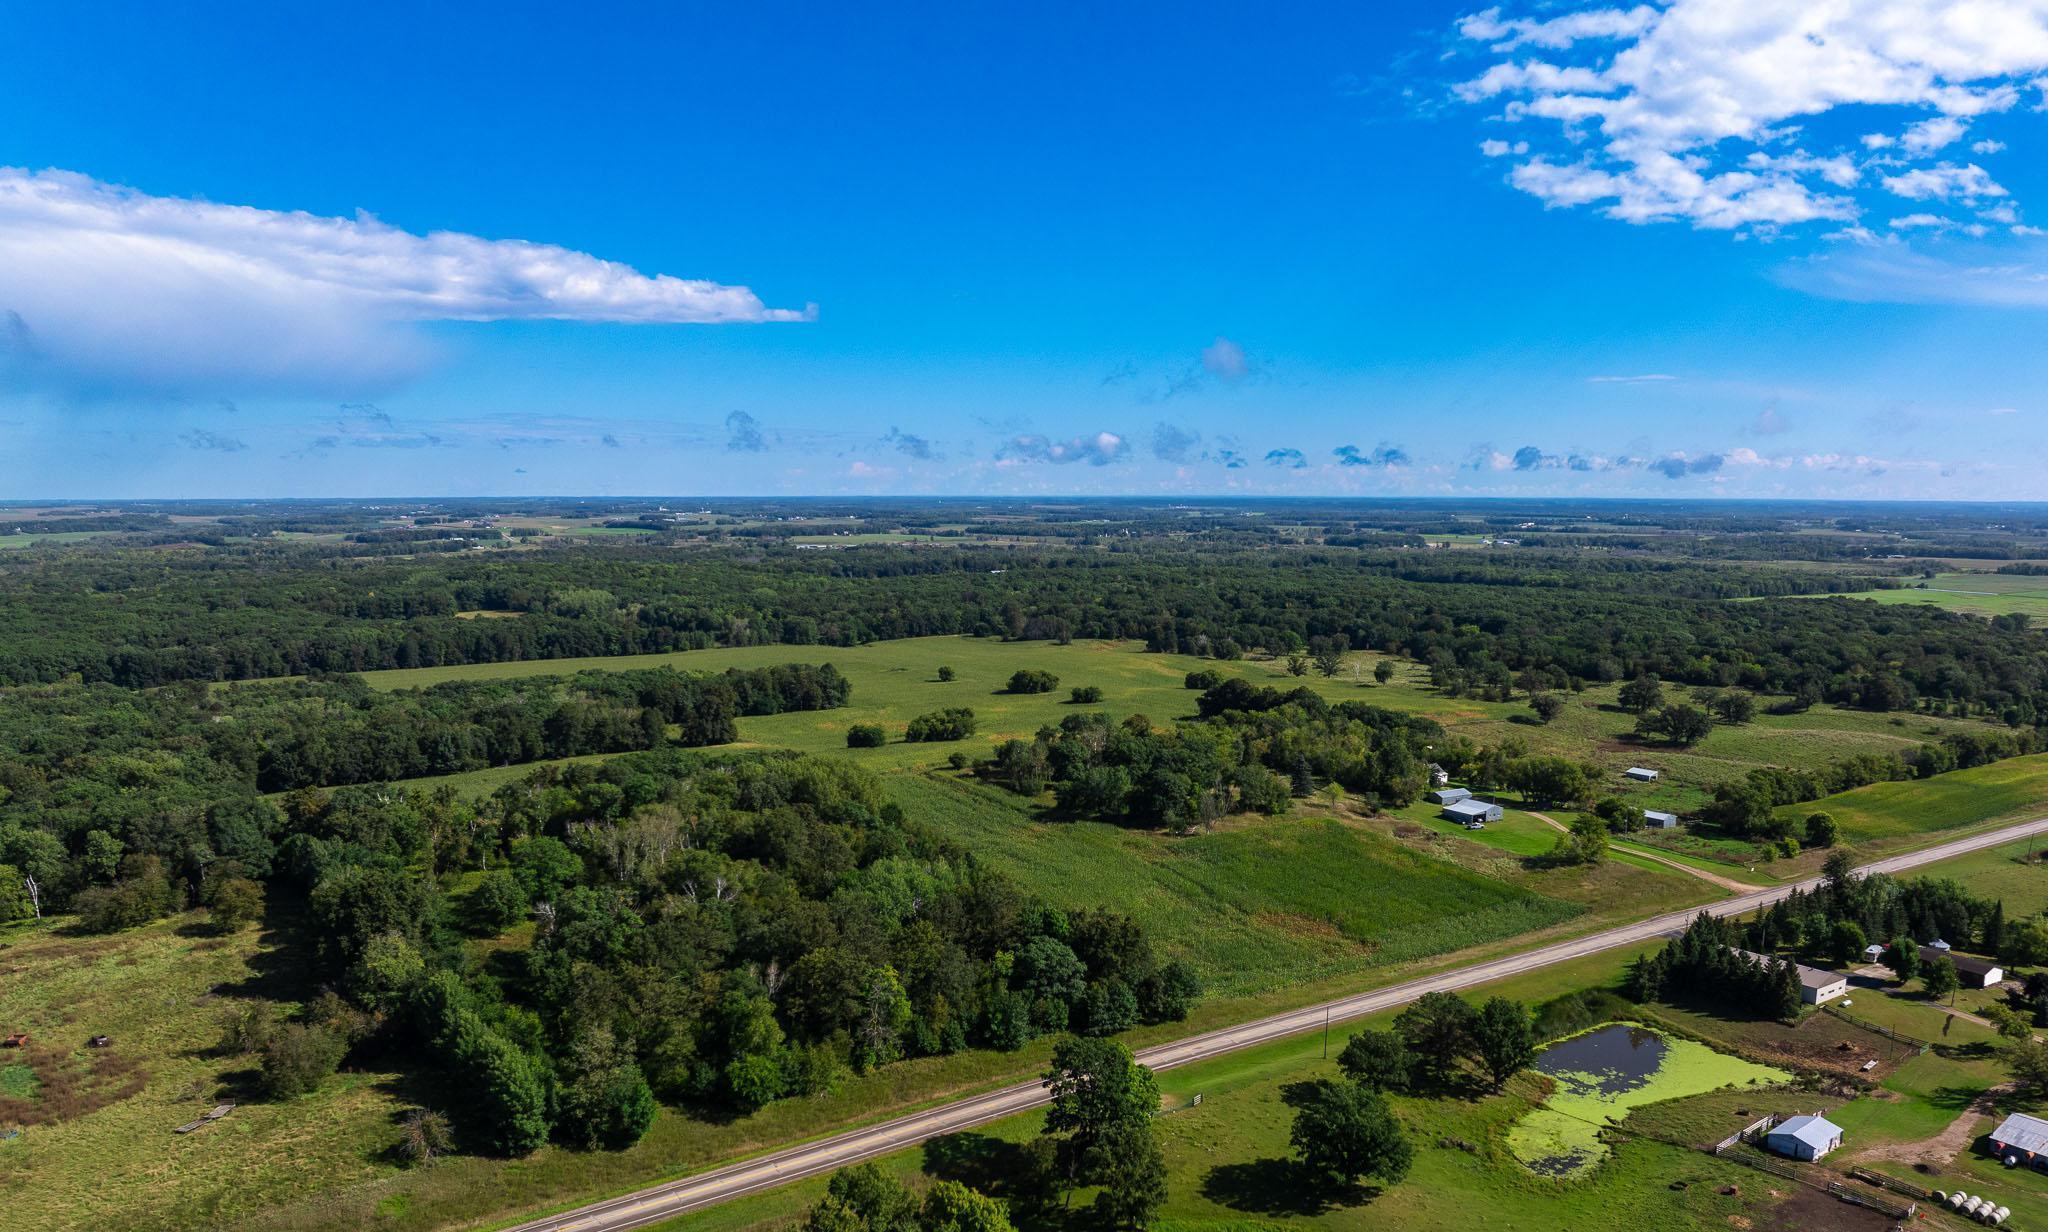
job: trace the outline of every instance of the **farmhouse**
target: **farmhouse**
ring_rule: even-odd
[[[1954,967],[1963,987],[1978,988],[1990,988],[2003,981],[2004,975],[2002,967],[1992,961],[1956,952],[1948,948],[1937,949],[1933,946],[1924,946],[1919,949],[1922,963],[1929,963],[1939,958],[1947,957]]]
[[[1643,814],[1646,827],[1653,829],[1675,829],[1679,823],[1678,817],[1674,813],[1652,810],[1645,810]]]
[[[1467,825],[1498,821],[1504,816],[1504,810],[1500,805],[1469,798],[1455,801],[1445,806],[1440,813],[1441,817]]]
[[[1767,1149],[1792,1158],[1810,1161],[1818,1159],[1841,1146],[1843,1130],[1817,1113],[1790,1117],[1768,1132],[1764,1140]]]
[[[2048,1120],[2015,1112],[2004,1119],[1988,1136],[1993,1153],[2008,1167],[2024,1162],[2040,1167],[2048,1167]]]
[[[1848,977],[1835,972],[1795,963],[1796,973],[1800,983],[1802,1003],[1818,1006],[1848,992]],[[1768,965],[1775,960],[1767,956],[1736,948],[1735,953],[1759,964]]]
[[[1444,787],[1427,793],[1425,798],[1428,802],[1443,805],[1450,805],[1470,798],[1472,794],[1468,789],[1453,787]]]
[[[1653,782],[1659,779],[1661,773],[1657,770],[1639,767],[1633,767],[1624,771],[1624,777],[1638,782]]]
[[[1428,764],[1427,771],[1431,788],[1443,788],[1449,784],[1449,774],[1441,765],[1432,762]]]

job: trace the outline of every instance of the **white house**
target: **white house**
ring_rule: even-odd
[[[1440,813],[1441,817],[1469,826],[1473,824],[1499,821],[1504,815],[1503,806],[1475,799],[1462,799],[1444,806]]]
[[[1846,994],[1848,990],[1848,976],[1836,972],[1794,963],[1795,970],[1801,987],[1801,999],[1804,1004],[1819,1005]],[[1735,949],[1735,953],[1754,962],[1765,965],[1779,960],[1747,950]]]
[[[1426,793],[1425,798],[1428,802],[1443,805],[1451,805],[1469,798],[1473,795],[1469,789],[1458,787],[1444,787]]]
[[[1654,829],[1676,829],[1679,823],[1678,817],[1674,813],[1652,810],[1644,810],[1643,814],[1646,827]]]
[[[1791,1158],[1810,1161],[1818,1159],[1841,1146],[1843,1130],[1817,1113],[1790,1117],[1766,1133],[1764,1144],[1768,1149]]]
[[[1431,788],[1442,788],[1447,786],[1449,782],[1449,776],[1447,771],[1437,763],[1429,763],[1427,770]]]
[[[1657,770],[1639,767],[1633,767],[1624,771],[1624,777],[1638,782],[1653,782],[1659,779],[1661,773]]]

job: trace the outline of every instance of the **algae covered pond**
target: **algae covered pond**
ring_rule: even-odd
[[[1785,1071],[1719,1053],[1693,1041],[1668,1037],[1638,1023],[1613,1023],[1555,1042],[1539,1053],[1531,1068],[1553,1079],[1556,1087],[1549,1099],[1509,1130],[1508,1147],[1532,1172],[1567,1177],[1597,1164],[1609,1150],[1599,1137],[1601,1129],[1618,1124],[1637,1106],[1738,1086],[1769,1086],[1791,1081]]]

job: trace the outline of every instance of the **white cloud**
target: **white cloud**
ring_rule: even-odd
[[[1646,373],[1631,375],[1598,375],[1587,378],[1588,383],[1618,383],[1627,384],[1674,381],[1678,378],[1672,374],[1658,373]]]
[[[1919,168],[1894,176],[1882,177],[1883,186],[1895,195],[1912,200],[1974,200],[1984,196],[2001,197],[2007,195],[2006,190],[1990,178],[1984,169],[1972,163],[1959,167],[1947,162],[1930,168]]]
[[[1504,157],[1510,155],[1522,155],[1528,153],[1529,145],[1525,140],[1512,143],[1490,139],[1481,142],[1480,148],[1483,155],[1490,158]]]
[[[1967,131],[1967,123],[1953,116],[1940,115],[1909,125],[1901,139],[1901,145],[1907,156],[1921,156],[1938,151],[1958,141]]]
[[[1945,230],[1954,225],[1950,220],[1936,215],[1925,213],[1916,213],[1890,219],[1889,226],[1896,230]]]
[[[1506,51],[1524,45],[1561,49],[1584,40],[1608,40],[1639,35],[1655,21],[1656,10],[1646,5],[1627,10],[1599,9],[1570,14],[1546,20],[1502,18],[1500,8],[1494,7],[1461,19],[1459,29],[1464,38],[1492,42],[1495,50]]]
[[[1989,155],[2001,152],[2007,148],[2006,143],[1991,139],[1985,139],[1974,142],[1970,147],[1973,152],[1982,155]]]
[[[1492,8],[1457,23],[1467,43],[1484,44],[1495,61],[1455,85],[1458,98],[1496,103],[1495,119],[1546,135],[1510,173],[1510,183],[1556,207],[1594,206],[1630,224],[1681,220],[1697,227],[1762,231],[1818,220],[1856,222],[1863,206],[1847,192],[1867,183],[1858,159],[1885,150],[1887,190],[1924,199],[1997,195],[2003,191],[1980,168],[1911,165],[1965,138],[1970,118],[2014,107],[2022,88],[2048,69],[2048,0],[1820,0],[1800,5],[1773,0],[1672,0],[1666,7],[1592,7],[1557,16],[1520,17]],[[1848,106],[1901,108],[1903,137],[1874,132],[1837,150],[1820,143],[1809,121]]]
[[[366,216],[335,218],[148,195],[67,172],[0,168],[0,314],[11,313],[16,346],[0,341],[0,370],[84,391],[205,388],[359,389],[401,381],[431,361],[433,349],[411,326],[426,321],[566,320],[656,324],[808,320],[813,310],[770,309],[748,288],[639,272],[628,266],[557,246],[447,232],[413,234]]]

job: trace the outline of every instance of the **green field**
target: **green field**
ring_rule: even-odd
[[[1197,694],[1182,685],[1190,670],[1212,670],[1281,688],[1306,686],[1332,701],[1357,700],[1434,718],[1455,733],[1487,745],[1517,738],[1534,751],[1596,762],[1609,774],[1608,784],[1643,806],[1686,810],[1704,804],[1713,786],[1760,766],[1807,766],[1856,754],[1905,751],[1951,730],[1983,729],[1978,722],[1921,716],[1901,717],[1821,705],[1798,715],[1763,715],[1742,727],[1717,727],[1700,745],[1685,751],[1633,742],[1634,718],[1613,704],[1618,685],[1587,689],[1551,725],[1535,725],[1524,701],[1500,703],[1448,697],[1430,688],[1423,667],[1396,659],[1397,676],[1385,687],[1372,683],[1371,669],[1384,655],[1354,652],[1336,677],[1292,677],[1278,659],[1221,661],[1144,652],[1136,642],[1081,641],[1067,645],[962,637],[931,637],[843,647],[773,645],[650,655],[527,661],[363,673],[372,688],[419,688],[450,680],[486,680],[666,666],[699,673],[794,662],[832,663],[854,686],[850,705],[836,710],[744,718],[738,723],[744,742],[811,752],[840,752],[875,770],[937,766],[956,750],[980,757],[994,741],[1029,735],[1081,708],[1122,716],[1139,712],[1163,723],[1192,717]],[[971,707],[980,721],[976,737],[958,743],[904,744],[900,730],[916,714],[949,706]],[[1052,693],[1016,696],[1003,691],[1010,674],[1025,666],[1052,671],[1061,683]],[[890,730],[893,742],[878,749],[845,750],[846,727],[872,721]],[[1624,782],[1619,773],[1634,764],[1663,770],[1661,782],[1648,786]],[[1069,689],[1083,684],[1103,688],[1104,702],[1080,708],[1069,701]],[[954,667],[957,679],[940,683],[936,669]]]
[[[1161,948],[1191,960],[1216,996],[1255,996],[1305,981],[1424,958],[1556,925],[1581,915],[1587,908],[1383,837],[1369,827],[1328,818],[1238,819],[1213,832],[1180,839],[1096,822],[1051,822],[1038,819],[1021,800],[997,789],[945,778],[901,775],[887,780],[890,795],[914,818],[949,835],[1059,906],[1111,906],[1136,916]],[[1682,895],[1688,890],[1682,878],[1640,873],[1657,891]]]
[[[1880,603],[1925,605],[1987,617],[2017,613],[2048,620],[2048,576],[2008,575],[1965,571],[1941,573],[1905,588],[1855,592],[1843,597],[1872,600]]]
[[[1858,843],[1908,838],[1934,831],[2007,820],[2029,819],[2048,810],[2048,754],[2038,754],[1942,774],[1930,779],[1872,784],[1806,804],[1788,806],[1780,811],[1797,819],[1819,810],[1829,811],[1840,823],[1846,839]]]

